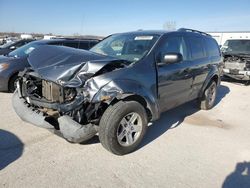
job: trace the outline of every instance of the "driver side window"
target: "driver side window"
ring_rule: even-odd
[[[183,60],[187,60],[188,59],[187,54],[187,49],[185,41],[181,36],[172,36],[165,38],[160,47],[160,52],[159,50],[162,59],[164,55],[168,53],[179,53],[183,56]]]

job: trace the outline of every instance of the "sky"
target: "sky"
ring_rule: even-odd
[[[196,29],[203,31],[250,31],[250,0],[244,0],[237,1],[229,0],[212,0],[208,1],[196,0],[181,1],[175,0],[104,0],[15,0],[0,0],[0,32],[47,33],[51,33],[61,35],[71,35],[76,34],[105,36],[114,33],[132,31],[140,29],[146,30],[149,29],[166,29],[167,23],[175,23],[176,28],[182,27]]]

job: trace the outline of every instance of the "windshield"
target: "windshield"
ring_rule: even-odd
[[[222,45],[221,51],[224,53],[242,54],[250,54],[250,40],[227,40],[223,46]]]
[[[32,51],[40,45],[42,44],[40,43],[34,42],[30,42],[32,43],[29,43],[9,53],[8,56],[17,57],[25,57],[29,55]]]
[[[158,35],[153,35],[131,34],[116,34],[118,35],[113,35],[105,39],[90,49],[90,51],[101,54],[111,56],[116,58],[125,60],[131,62],[135,62],[139,60],[148,53],[159,37]]]

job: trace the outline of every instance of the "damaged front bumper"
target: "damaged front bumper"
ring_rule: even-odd
[[[19,96],[17,90],[13,95],[12,100],[13,106],[15,111],[22,120],[35,125],[39,127],[45,128],[56,134],[61,136],[71,142],[79,143],[87,140],[94,136],[97,132],[97,131],[94,125],[89,123],[89,124],[84,125],[80,124],[73,120],[70,116],[66,115],[61,116],[57,119],[56,123],[51,123],[51,121],[50,117],[45,115],[43,112],[38,109],[33,107],[23,98]]]
[[[243,70],[231,69],[224,68],[223,71],[223,75],[239,80],[250,80],[250,71]]]

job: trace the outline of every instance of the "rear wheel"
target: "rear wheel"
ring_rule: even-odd
[[[13,92],[12,93],[16,90],[18,78],[18,75],[15,75],[11,77],[9,81],[9,92]]]
[[[109,151],[117,155],[123,155],[129,153],[133,151],[137,148],[144,136],[146,132],[148,120],[147,122],[147,115],[145,110],[143,106],[139,103],[135,101],[126,101],[128,102],[119,101],[119,102],[109,107],[104,113],[101,119],[99,127],[99,137],[100,141],[105,148]]]
[[[214,105],[216,100],[217,92],[217,85],[215,81],[211,81],[210,83],[204,91],[203,95],[202,96],[202,97],[199,102],[200,104],[200,108],[204,110],[208,110],[212,108]]]

